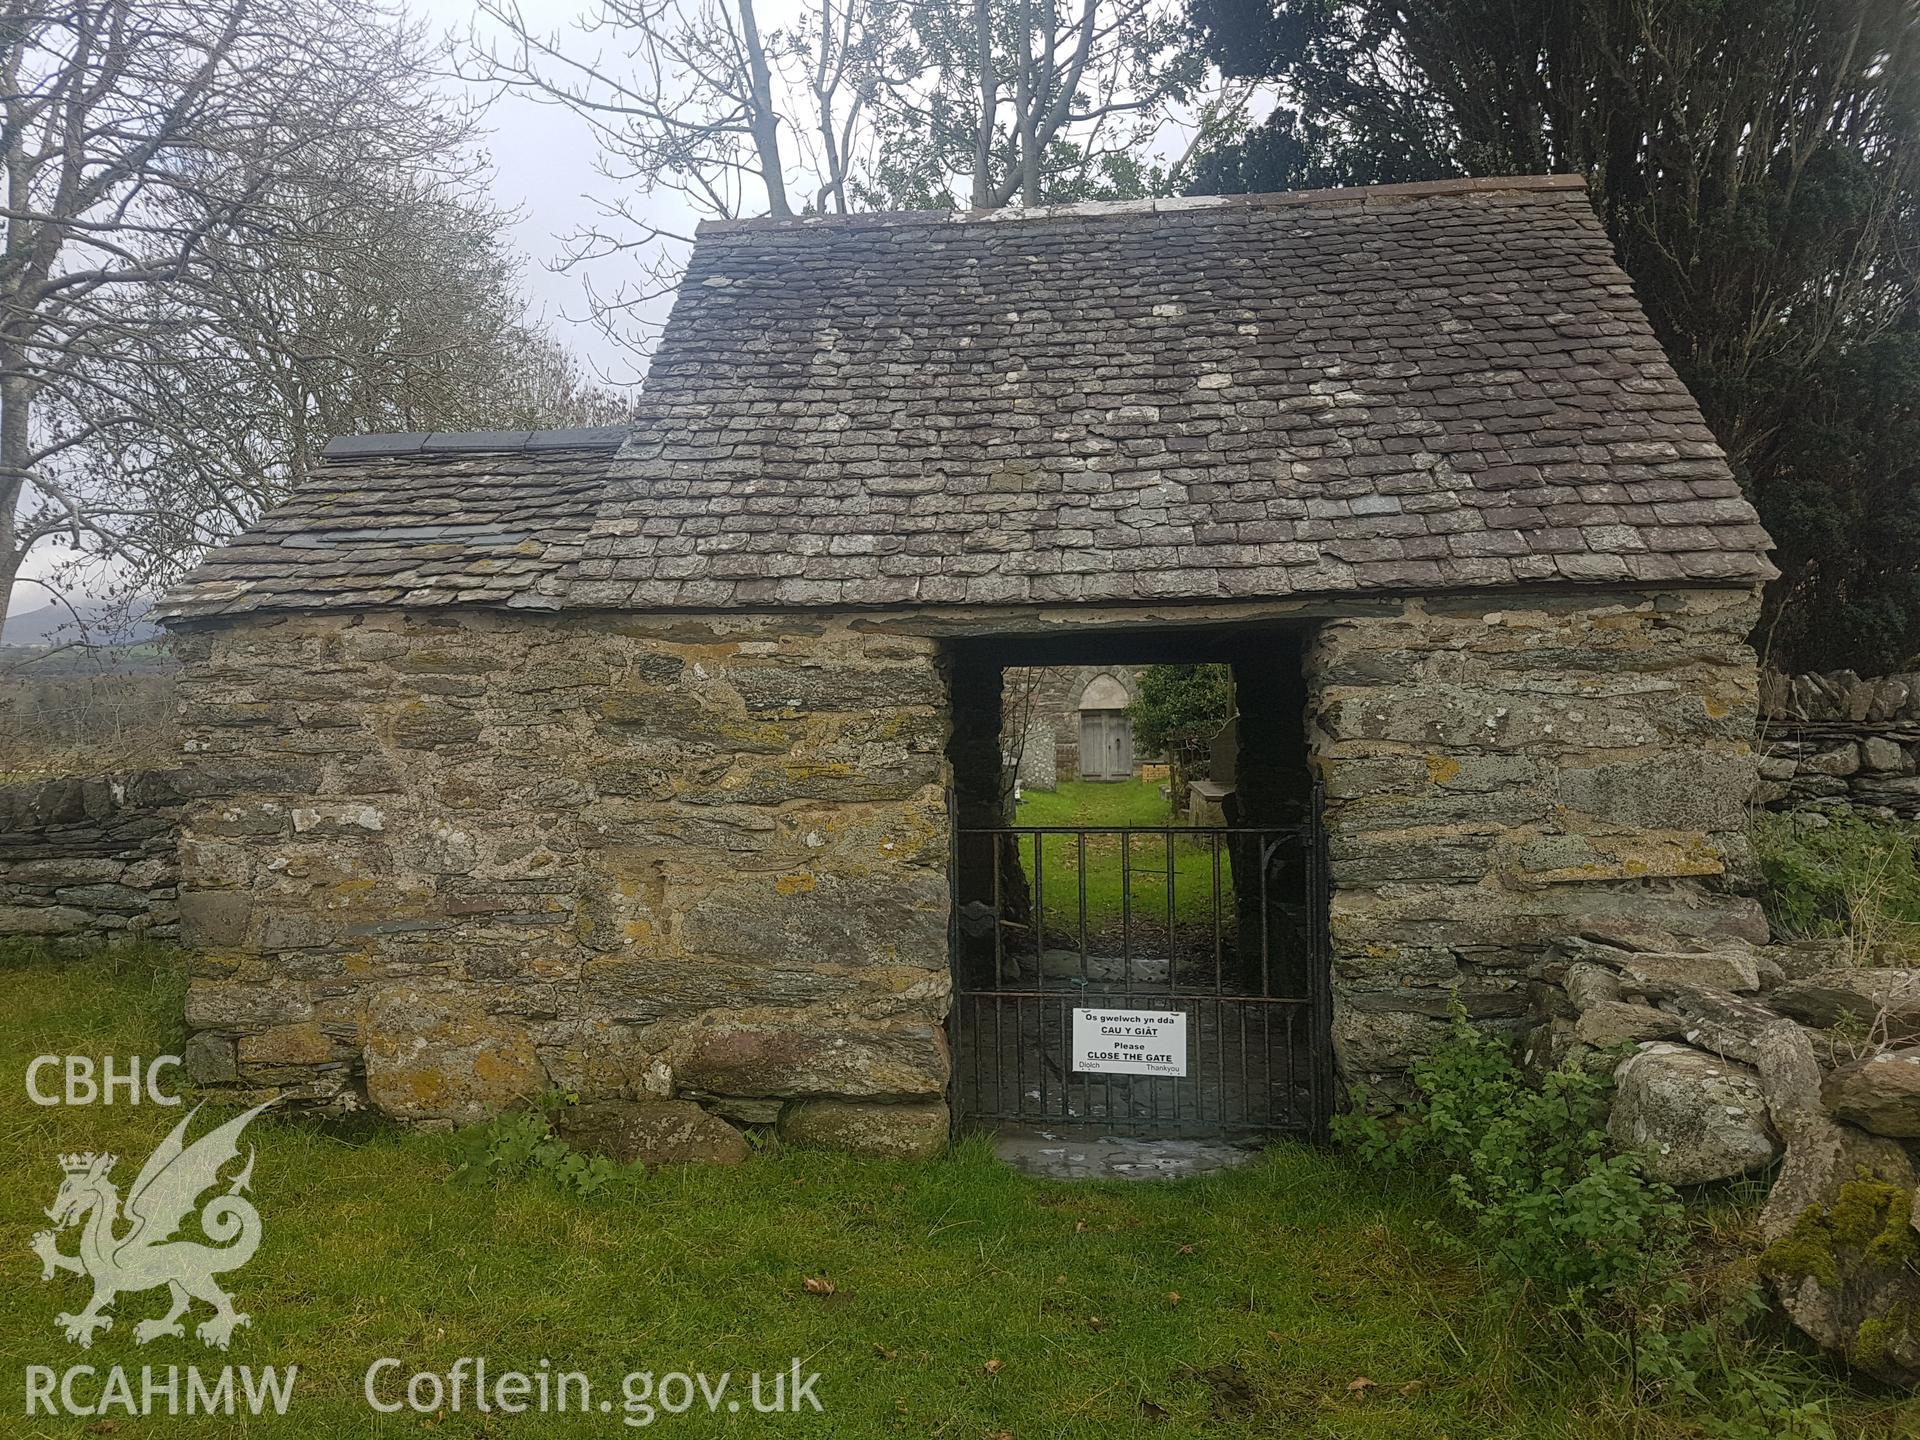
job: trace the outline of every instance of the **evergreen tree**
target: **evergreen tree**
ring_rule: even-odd
[[[1782,579],[1771,588],[1759,639],[1778,668],[1896,669],[1920,652],[1920,468],[1913,385],[1920,376],[1919,266],[1920,19],[1905,0],[1545,0],[1520,6],[1505,0],[1193,0],[1192,18],[1208,52],[1227,74],[1276,80],[1288,102],[1237,144],[1212,151],[1196,168],[1198,193],[1511,173],[1581,172],[1654,324],[1778,543]]]

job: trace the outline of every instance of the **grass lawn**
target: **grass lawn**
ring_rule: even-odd
[[[252,1185],[266,1228],[260,1253],[230,1281],[253,1326],[237,1333],[228,1363],[300,1367],[293,1409],[282,1419],[25,1420],[16,1389],[0,1429],[10,1435],[374,1436],[621,1435],[619,1377],[626,1372],[818,1370],[823,1414],[660,1416],[667,1433],[957,1437],[1343,1436],[1385,1439],[1705,1436],[1682,1416],[1627,1412],[1617,1387],[1540,1339],[1465,1257],[1433,1234],[1430,1186],[1382,1187],[1327,1153],[1281,1146],[1248,1171],[1168,1184],[1045,1184],[1006,1171],[978,1143],[935,1165],[869,1163],[807,1153],[762,1153],[740,1169],[629,1174],[592,1198],[574,1199],[543,1179],[478,1184],[454,1179],[454,1140],[368,1128],[358,1136],[267,1116],[247,1132],[259,1149]],[[0,1155],[0,1251],[9,1257],[0,1328],[9,1383],[19,1385],[26,1365],[218,1365],[222,1358],[186,1340],[133,1344],[132,1323],[159,1310],[159,1292],[123,1297],[114,1329],[83,1354],[55,1332],[53,1315],[85,1300],[76,1276],[43,1285],[27,1246],[60,1179],[56,1151],[113,1149],[123,1185],[182,1111],[137,1107],[37,1109],[23,1099],[23,1068],[36,1053],[150,1056],[178,1051],[182,981],[174,962],[150,956],[58,966],[18,960],[0,968],[8,1105]],[[361,1400],[362,1372],[378,1356],[443,1373],[462,1355],[532,1372],[542,1360],[589,1375],[613,1413],[546,1417],[374,1415]],[[1842,1435],[1902,1434],[1893,1405],[1846,1399],[1833,1417]]]
[[[1167,920],[1167,846],[1164,834],[1128,837],[1129,854],[1122,861],[1122,836],[1089,836],[1086,841],[1086,921],[1090,932],[1117,933],[1123,920],[1122,895],[1128,895],[1127,911],[1139,931],[1163,938]],[[1166,827],[1171,810],[1157,783],[1130,780],[1122,782],[1063,782],[1055,792],[1026,792],[1017,808],[1016,825],[1079,827]],[[1174,909],[1182,923],[1210,925],[1213,911],[1213,846],[1211,840],[1185,836],[1174,830]],[[1074,933],[1078,927],[1080,850],[1072,836],[1043,839],[1045,910],[1050,928],[1063,933]],[[1218,856],[1222,923],[1231,928],[1234,912],[1232,869],[1224,843]],[[1022,865],[1031,888],[1035,872],[1033,838],[1020,839]]]
[[[1017,812],[1017,824],[1037,826],[1129,826],[1164,827],[1170,822],[1170,804],[1161,794],[1160,784],[1133,779],[1115,782],[1064,781],[1054,792],[1024,791]]]

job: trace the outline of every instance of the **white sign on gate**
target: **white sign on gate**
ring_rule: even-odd
[[[1124,1011],[1076,1009],[1072,1027],[1072,1070],[1085,1073],[1134,1074],[1182,1077],[1188,1073],[1187,1014],[1177,1011]]]

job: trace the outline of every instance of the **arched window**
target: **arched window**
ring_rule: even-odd
[[[1077,709],[1083,710],[1124,710],[1131,702],[1131,696],[1126,686],[1111,674],[1103,673],[1090,680],[1082,693]]]

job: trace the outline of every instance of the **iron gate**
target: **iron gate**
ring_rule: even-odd
[[[954,830],[952,949],[956,993],[948,1025],[954,1060],[950,1099],[957,1122],[1093,1128],[1105,1133],[1164,1136],[1322,1132],[1332,1103],[1325,852],[1317,793],[1309,822],[1293,826],[1162,828],[1012,826]],[[1134,1032],[1156,1034],[1153,1074],[1092,1046],[1093,1036]]]

